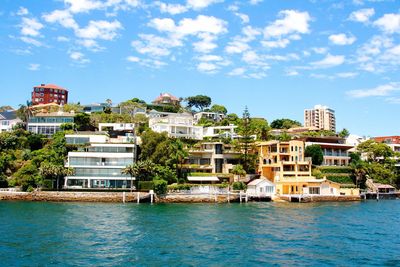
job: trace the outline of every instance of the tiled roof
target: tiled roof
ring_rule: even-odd
[[[68,91],[66,89],[54,84],[47,84],[43,85],[36,86],[33,88],[45,88],[56,89]]]
[[[0,120],[13,120],[17,118],[16,111],[7,111],[3,112],[0,112]]]
[[[176,97],[168,93],[163,93],[155,99],[154,102],[162,101],[164,97],[165,98],[172,98],[170,99],[174,101],[178,101],[180,100]]]

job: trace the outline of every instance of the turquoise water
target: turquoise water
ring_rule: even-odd
[[[400,202],[393,200],[376,202],[300,204],[290,203],[204,204],[124,204],[0,202],[0,266],[80,266],[85,265],[108,266],[222,266],[228,265],[237,266],[272,266],[400,266]]]

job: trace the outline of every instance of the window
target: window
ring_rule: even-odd
[[[320,193],[320,188],[318,187],[309,187],[309,194],[314,194],[319,195]]]

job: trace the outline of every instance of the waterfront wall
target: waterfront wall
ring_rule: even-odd
[[[123,192],[67,192],[61,191],[57,192],[53,191],[43,191],[39,192],[0,192],[0,200],[23,201],[40,201],[63,202],[124,202],[124,196]],[[137,194],[135,191],[134,193],[126,192],[125,195],[125,202],[137,202]],[[150,194],[141,192],[139,195],[141,202],[148,202],[150,198]]]

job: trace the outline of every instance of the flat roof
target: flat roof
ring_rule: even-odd
[[[219,181],[218,177],[214,176],[189,176],[187,177],[188,181],[194,181],[198,182],[205,181]]]

